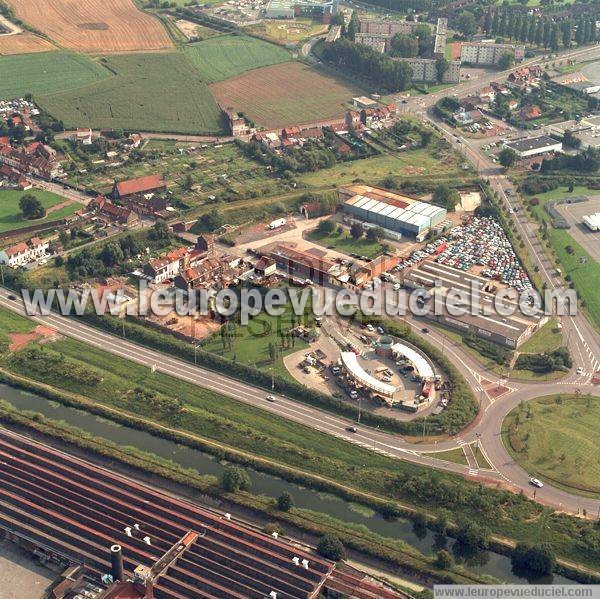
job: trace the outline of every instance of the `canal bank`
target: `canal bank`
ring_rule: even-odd
[[[426,555],[433,555],[439,548],[446,548],[454,554],[456,561],[477,574],[486,574],[507,582],[519,583],[532,582],[551,584],[568,584],[573,582],[561,576],[533,578],[521,573],[513,572],[509,557],[491,552],[479,552],[475,555],[466,555],[452,538],[442,537],[424,528],[415,527],[412,522],[404,519],[389,521],[379,514],[363,506],[350,503],[330,494],[319,492],[265,473],[247,469],[252,482],[252,493],[275,498],[285,491],[291,493],[298,508],[323,513],[342,522],[363,527],[383,537],[401,540]],[[121,446],[129,446],[160,457],[204,475],[210,475],[219,478],[227,464],[201,451],[140,431],[118,425],[113,422],[49,400],[41,396],[0,385],[0,398],[19,410],[37,412],[52,420],[60,421]],[[268,519],[256,521],[256,513],[251,517],[258,525],[264,525]],[[211,499],[213,506],[223,509],[219,502]],[[205,498],[194,497],[194,500],[204,502]],[[379,565],[373,563],[374,568],[381,569]],[[234,507],[235,512],[239,513],[239,507]],[[306,542],[314,543],[314,538]]]

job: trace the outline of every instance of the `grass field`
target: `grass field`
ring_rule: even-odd
[[[0,232],[21,228],[62,218],[72,214],[81,208],[81,204],[75,202],[47,213],[45,219],[33,220],[27,220],[23,219],[19,208],[19,202],[21,197],[26,194],[31,194],[37,197],[44,207],[48,210],[54,206],[66,201],[65,198],[44,190],[33,189],[25,192],[10,190],[0,190]]]
[[[564,488],[568,488],[570,492],[590,494],[600,498],[600,446],[597,441],[598,430],[600,426],[600,397],[564,395],[560,397],[544,397],[529,402],[524,406],[513,410],[507,417],[503,425],[503,432],[505,443],[513,456],[527,471],[543,480],[547,480]]]
[[[185,46],[185,52],[191,63],[197,68],[203,81],[207,83],[212,83],[234,77],[250,70],[283,62],[288,61],[290,57],[289,53],[280,47],[258,39],[242,36],[225,35],[212,38]]]
[[[222,115],[208,88],[202,81],[198,73],[181,52],[118,55],[104,58],[100,62],[116,74],[108,79],[67,92],[44,95],[38,98],[40,105],[57,118],[63,120],[67,127],[120,128],[147,131],[162,131],[188,133],[219,133],[223,131]]]
[[[572,192],[568,192],[564,187],[542,194],[536,194],[540,205],[532,207],[538,220],[547,222],[549,239],[551,246],[555,251],[562,268],[564,276],[570,276],[580,299],[585,302],[585,309],[596,328],[600,330],[600,302],[598,294],[600,287],[600,266],[570,234],[565,229],[554,229],[550,223],[550,217],[543,206],[550,201],[565,197],[590,194],[588,188],[581,186],[576,186]],[[570,255],[566,250],[566,246],[571,246],[574,251]],[[581,258],[587,258],[587,262],[581,264]]]
[[[20,97],[28,93],[36,95],[45,94],[77,88],[109,77],[110,73],[95,62],[84,56],[64,51],[7,56],[0,56],[0,98],[13,98]]]
[[[138,9],[132,0],[79,0],[75,3],[69,0],[44,0],[43,9],[38,0],[9,0],[19,18],[56,41],[62,46],[78,51],[96,53],[159,50],[172,47],[172,41],[159,20],[153,16]]]
[[[353,239],[345,229],[340,235],[335,231],[329,234],[323,234],[316,230],[308,233],[308,239],[315,242],[348,254],[355,253],[373,258],[382,254],[383,252],[382,244],[376,241],[371,241],[364,237],[358,240]]]
[[[556,328],[557,324],[555,320],[551,318],[540,330],[537,331],[519,348],[519,352],[530,353],[540,353],[552,351],[561,346],[562,342],[562,333]]]
[[[288,354],[309,346],[303,340],[295,339],[293,347],[282,350],[279,345],[281,340],[280,333],[284,332],[293,327],[291,306],[281,317],[271,316],[265,312],[252,319],[247,326],[237,326],[231,347],[225,347],[219,334],[202,343],[203,350],[211,352],[236,361],[268,371],[273,370],[274,374],[288,378],[292,378],[283,364],[283,357]],[[268,349],[271,342],[279,347],[279,354],[273,363]],[[303,322],[310,327],[312,321],[312,315],[307,315]]]
[[[301,174],[298,178],[308,185],[321,185],[331,181],[337,184],[347,184],[357,179],[361,179],[371,184],[375,183],[389,175],[403,177],[428,175],[428,177],[458,175],[459,167],[457,156],[449,151],[438,157],[433,156],[428,149],[419,149],[395,154],[385,154],[348,163],[339,163],[333,167],[312,173]]]
[[[363,93],[359,88],[350,85],[344,80],[328,76],[316,69],[297,62],[287,62],[252,70],[244,74],[211,85],[211,89],[220,105],[234,108],[245,113],[259,125],[270,129],[295,124],[304,124],[342,117],[344,113],[344,104],[350,101],[353,96]]]

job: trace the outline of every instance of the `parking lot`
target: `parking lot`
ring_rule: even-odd
[[[600,194],[585,202],[555,206],[559,213],[564,216],[567,221],[572,227],[567,231],[573,238],[578,243],[591,255],[593,259],[600,263],[600,232],[591,232],[582,222],[583,216],[595,213],[600,212]]]

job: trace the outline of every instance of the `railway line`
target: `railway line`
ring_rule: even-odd
[[[152,566],[189,531],[197,533],[199,538],[156,582],[153,592],[156,599],[230,599],[275,597],[283,599],[316,597],[324,588],[347,593],[362,599],[395,598],[401,595],[355,574],[342,571],[331,562],[281,539],[270,536],[232,519],[229,515],[210,511],[183,500],[161,492],[6,430],[0,428],[0,529],[38,548],[40,552],[73,563],[82,562],[100,578],[111,572],[110,546],[117,544],[122,548],[124,570],[131,578],[137,565]]]

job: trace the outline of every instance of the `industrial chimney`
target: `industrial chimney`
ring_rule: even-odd
[[[121,546],[117,544],[111,546],[110,550],[111,554],[111,572],[113,581],[124,581],[124,576],[123,565],[122,550]]]

